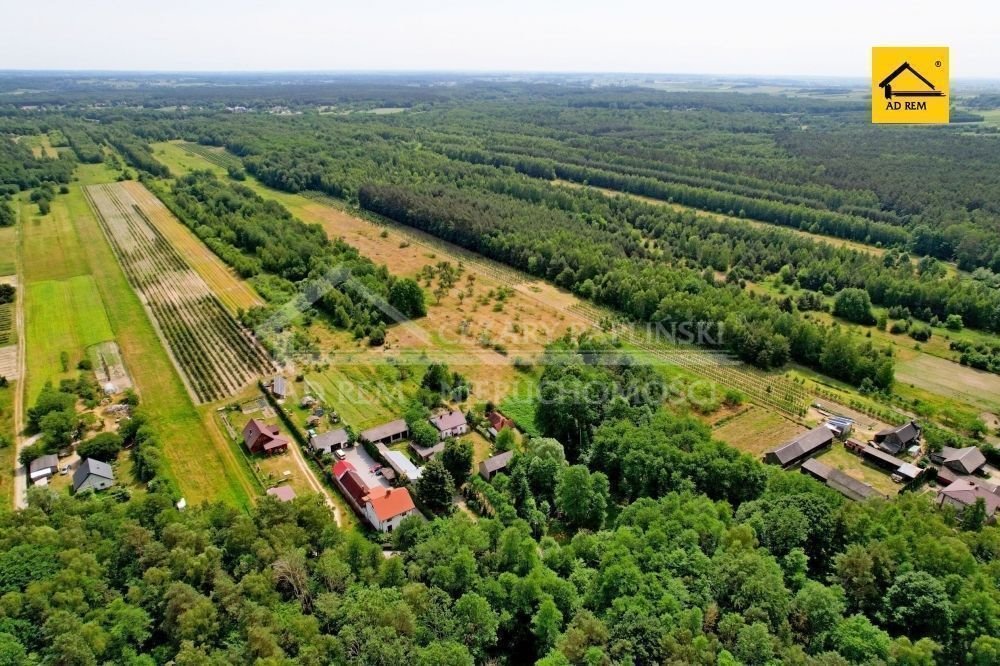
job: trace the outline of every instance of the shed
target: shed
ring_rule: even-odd
[[[943,447],[940,452],[931,453],[931,460],[948,468],[959,474],[973,475],[987,463],[985,456],[977,446],[970,446],[962,448]]]
[[[291,502],[296,496],[295,490],[288,486],[277,486],[267,490],[266,494],[274,497],[280,501],[285,502]]]
[[[329,454],[336,449],[340,449],[346,446],[349,441],[349,436],[346,429],[341,428],[316,435],[310,438],[310,447],[317,452]]]
[[[919,440],[921,431],[916,422],[911,420],[907,423],[894,427],[887,428],[880,431],[875,434],[873,440],[876,446],[884,451],[893,454],[897,454],[901,451],[907,449]]]
[[[388,423],[368,429],[360,433],[359,438],[363,440],[376,444],[380,443],[386,444],[401,440],[409,436],[408,425],[404,419],[398,419]]]
[[[507,469],[514,455],[514,451],[508,451],[496,455],[480,462],[478,471],[480,476],[490,482],[496,474]]]
[[[42,479],[47,479],[53,476],[58,470],[58,456],[55,454],[49,454],[38,457],[29,464],[29,477],[32,482],[37,483]]]
[[[787,467],[812,456],[831,444],[834,439],[834,432],[824,424],[801,435],[781,446],[765,454],[765,462]]]

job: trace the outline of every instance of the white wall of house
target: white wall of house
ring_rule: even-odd
[[[388,532],[396,530],[402,521],[409,516],[414,515],[415,511],[411,510],[385,521],[380,521],[377,517],[370,503],[365,505],[365,516],[369,523],[376,529],[382,532]]]

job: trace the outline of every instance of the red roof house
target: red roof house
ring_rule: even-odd
[[[332,468],[332,472],[335,479],[339,480],[349,471],[355,471],[354,466],[349,461],[341,460],[334,464]]]
[[[243,429],[244,444],[251,453],[259,453],[272,454],[286,451],[289,443],[288,439],[281,435],[277,425],[269,425],[256,419],[251,419]]]
[[[358,473],[352,469],[347,472],[339,479],[339,483],[348,496],[360,507],[364,507],[365,499],[369,494],[369,489]]]
[[[398,527],[401,521],[410,516],[417,514],[417,509],[407,488],[377,488],[366,498],[365,509],[366,516],[373,527],[383,532],[389,532]]]

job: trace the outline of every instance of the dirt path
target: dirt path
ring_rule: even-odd
[[[25,408],[24,404],[27,382],[25,350],[26,346],[24,316],[25,280],[22,254],[23,234],[20,217],[20,206],[17,206],[18,218],[16,224],[15,259],[18,289],[16,295],[15,319],[17,348],[17,388],[14,395],[14,421],[15,431],[14,482],[13,504],[15,509],[21,509],[27,507],[27,469],[18,463],[18,459],[21,450],[35,441],[37,436],[25,442],[23,437]]]
[[[314,491],[322,495],[330,509],[333,513],[335,522],[338,527],[343,527],[343,522],[341,514],[328,489],[317,477],[314,471],[305,459],[298,445],[293,443],[289,448],[293,459],[301,472],[303,477]]]

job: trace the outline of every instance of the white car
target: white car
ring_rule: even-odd
[[[334,451],[334,456],[339,460],[344,460],[346,459],[346,455],[343,450],[338,449]]]

